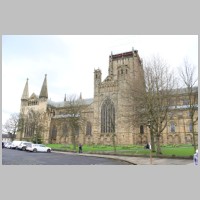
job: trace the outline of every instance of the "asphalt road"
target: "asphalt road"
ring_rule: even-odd
[[[50,153],[41,153],[37,152],[37,153],[22,151],[20,150],[2,148],[2,165],[130,165],[130,163],[123,161],[106,158],[93,157],[83,156],[78,155],[80,154],[75,155],[71,155],[52,152]]]

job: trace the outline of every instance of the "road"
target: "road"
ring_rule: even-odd
[[[53,152],[49,153],[38,153],[40,152],[35,153],[18,150],[13,149],[9,149],[3,148],[2,151],[2,165],[130,165],[130,163],[123,161],[113,159],[105,158],[82,156],[78,154],[72,155],[65,154]]]

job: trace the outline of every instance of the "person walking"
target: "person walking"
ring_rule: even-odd
[[[79,143],[79,153],[82,153],[82,145],[83,144]]]
[[[195,155],[194,153],[193,159],[194,165],[198,165],[198,150],[197,148]]]

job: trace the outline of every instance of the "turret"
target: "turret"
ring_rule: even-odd
[[[47,76],[45,73],[45,78],[43,83],[39,97],[39,98],[43,100],[47,100],[48,98],[47,82]]]
[[[111,76],[113,75],[113,56],[111,51],[111,55],[109,57],[109,64],[108,75]]]
[[[101,76],[102,74],[100,69],[98,69],[94,71],[94,94],[95,96],[98,91],[99,86],[101,83]]]
[[[66,102],[66,95],[65,93],[64,102]]]
[[[27,106],[28,104],[29,93],[28,86],[28,77],[24,88],[24,89],[21,99],[21,106]]]
[[[80,93],[80,95],[79,99],[82,100],[82,93]]]

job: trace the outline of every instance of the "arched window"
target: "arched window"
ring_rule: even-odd
[[[140,134],[144,134],[144,126],[142,124],[140,127]]]
[[[91,122],[87,122],[86,129],[86,135],[91,135],[92,133],[92,127]]]
[[[79,126],[76,126],[75,129],[75,134],[78,135],[79,135]]]
[[[33,111],[30,111],[27,115],[27,117],[25,123],[25,137],[32,137],[34,135],[36,123],[35,125],[34,115],[33,117],[34,114]]]
[[[192,131],[193,127],[192,122],[190,122],[189,127],[189,132],[192,132],[193,130]]]
[[[68,134],[68,128],[66,122],[63,126],[62,130],[63,134],[63,135],[67,136]]]
[[[101,110],[101,132],[104,133],[108,133],[115,132],[115,110],[113,102],[108,98],[107,98],[102,105]]]
[[[56,140],[57,134],[57,129],[55,125],[54,124],[52,130],[51,135],[52,139]]]
[[[25,128],[25,137],[31,137],[32,136],[32,132],[33,132],[29,126],[30,125],[26,125]]]
[[[175,124],[176,123],[172,122],[170,124],[170,131],[171,133],[175,133],[176,132],[175,128]]]

